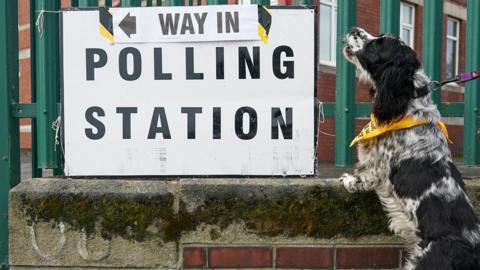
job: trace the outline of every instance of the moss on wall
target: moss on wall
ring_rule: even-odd
[[[235,221],[243,221],[249,230],[259,235],[268,236],[284,235],[291,236],[299,236],[304,235],[316,238],[331,238],[335,236],[356,237],[367,235],[388,233],[387,226],[388,222],[377,196],[373,193],[348,194],[331,188],[322,188],[318,187],[302,195],[286,194],[275,200],[241,200],[237,198],[230,198],[221,200],[214,198],[207,199],[204,206],[197,210],[194,216],[194,224],[203,223],[220,226],[220,228],[224,228]]]
[[[180,208],[177,214],[173,210],[174,196],[169,194],[152,197],[125,198],[108,196],[94,197],[83,195],[66,194],[60,195],[53,194],[38,198],[23,198],[24,211],[31,221],[61,221],[68,224],[75,230],[85,229],[87,233],[93,233],[98,227],[103,238],[110,238],[116,236],[138,241],[153,237],[157,238],[161,241],[177,241],[183,232],[195,230],[199,224],[217,225],[222,229],[235,222],[244,222],[250,232],[263,236],[300,236],[304,235],[316,238],[329,238],[340,236],[353,238],[368,235],[387,233],[387,220],[376,195],[372,193],[350,194],[332,188],[316,187],[301,195],[286,193],[276,199],[256,199],[246,200],[230,196],[221,199],[217,197],[206,198],[204,204],[191,213],[187,211],[184,202],[180,202]],[[210,235],[213,240],[219,237],[219,232],[211,230]]]
[[[52,194],[41,198],[31,199],[24,197],[22,199],[24,210],[29,219],[29,222],[48,221],[63,222],[68,224],[75,230],[79,230],[84,229],[89,234],[93,233],[97,223],[100,227],[100,232],[103,238],[109,239],[113,236],[118,236],[128,239],[133,239],[138,241],[142,241],[147,237],[158,237],[162,240],[175,240],[162,233],[166,231],[172,231],[171,226],[175,226],[176,218],[171,207],[173,202],[173,195],[169,194],[164,196],[145,198],[147,197],[132,198],[128,199],[108,196],[100,197],[90,197],[85,195],[67,194]]]

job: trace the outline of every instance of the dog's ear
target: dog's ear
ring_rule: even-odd
[[[393,58],[389,62],[385,64],[381,73],[376,83],[376,88],[373,107],[374,114],[380,124],[385,124],[396,119],[404,114],[413,95],[414,89],[414,74],[420,65],[413,50],[406,46],[401,46],[395,53]]]

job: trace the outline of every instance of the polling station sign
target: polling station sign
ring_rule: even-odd
[[[268,9],[256,6],[219,6],[91,9],[87,10],[65,10],[62,14],[62,42],[63,88],[62,105],[65,175],[74,176],[251,175],[312,175],[315,169],[315,36],[314,9]]]

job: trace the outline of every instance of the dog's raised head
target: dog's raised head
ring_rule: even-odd
[[[361,80],[369,84],[372,90],[374,108],[373,112],[380,123],[384,123],[392,121],[403,115],[407,108],[409,101],[416,96],[416,88],[425,87],[428,82],[428,78],[423,73],[420,69],[420,63],[415,52],[407,45],[397,37],[389,34],[377,36],[373,36],[361,28],[355,27],[350,32],[345,35],[343,52],[346,59],[356,66]]]

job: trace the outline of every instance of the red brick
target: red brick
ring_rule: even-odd
[[[317,96],[320,101],[325,102],[334,102],[335,100],[335,81],[336,79],[335,74],[331,74],[327,73],[319,72],[317,82]]]
[[[379,34],[380,16],[380,0],[357,0],[357,25],[365,29],[366,31],[375,35]]]
[[[272,249],[268,247],[214,247],[209,249],[208,255],[209,259],[209,268],[263,268],[272,267]]]
[[[423,6],[419,5],[415,5],[415,13],[414,18],[415,16],[414,29],[414,48],[417,54],[417,59],[422,59],[422,48],[423,28]]]
[[[442,90],[441,93],[441,98],[443,102],[463,102],[464,100],[464,93],[449,91]]]
[[[21,25],[28,24],[30,19],[29,9],[30,7],[30,1],[26,0],[20,0],[22,1],[18,1],[18,24]]]
[[[20,143],[21,149],[31,149],[31,133],[20,133]]]
[[[205,248],[201,247],[185,247],[183,250],[183,267],[186,268],[202,268],[206,267],[206,253]]]
[[[447,127],[450,139],[453,141],[453,144],[449,144],[449,147],[451,151],[453,156],[459,157],[462,155],[463,151],[463,130],[464,126],[462,125],[447,125]]]
[[[348,269],[355,268],[380,268],[393,269],[399,267],[400,255],[400,248],[369,248],[354,247],[350,248],[337,248],[337,268],[344,268]]]
[[[19,67],[20,79],[19,77],[20,101],[23,102],[30,102],[31,100],[31,73],[30,58],[26,58],[19,61]]]
[[[20,51],[22,49],[30,48],[30,29],[25,29],[21,31],[19,31],[19,47]]]
[[[324,123],[318,123],[318,137],[317,154],[317,158],[319,162],[323,162],[325,163],[329,162],[333,162],[334,158],[334,149],[335,137],[330,135],[335,134],[335,120],[330,117],[325,119]]]
[[[69,0],[62,0],[61,2],[61,6],[62,8],[66,8],[71,6],[71,1]]]
[[[303,268],[314,269],[331,268],[333,265],[333,248],[304,247],[280,247],[276,249],[276,268]]]

